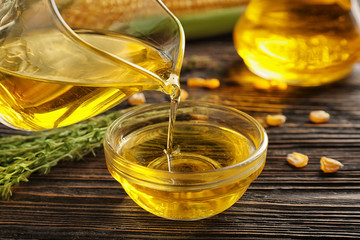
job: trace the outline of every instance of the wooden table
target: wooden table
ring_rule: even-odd
[[[187,89],[192,99],[216,102],[242,110],[262,121],[268,113],[282,113],[287,116],[287,123],[281,127],[266,127],[270,140],[267,161],[264,171],[239,201],[225,212],[208,219],[191,222],[171,221],[154,216],[138,207],[126,194],[120,185],[111,177],[106,168],[103,152],[99,150],[96,157],[90,155],[81,162],[65,162],[53,168],[50,174],[46,175],[33,174],[28,183],[23,183],[14,189],[14,195],[10,201],[0,201],[0,239],[147,239],[267,239],[360,239],[360,65],[356,65],[353,74],[346,79],[331,85],[315,88],[302,88],[290,87],[285,91],[259,91],[246,81],[256,77],[245,71],[243,64],[233,48],[231,37],[188,42],[186,55],[187,63],[182,78],[182,83],[189,77],[219,77],[223,83],[220,88],[213,90],[198,88]],[[319,160],[323,155],[340,160],[346,166],[334,175],[321,173]],[[310,164],[302,169],[297,169],[289,165],[286,161],[287,154],[295,151],[305,153],[310,157]],[[319,109],[326,110],[332,115],[329,123],[316,125],[309,122],[308,117],[309,111]],[[148,102],[161,101],[167,98],[157,93],[148,93]],[[0,131],[1,137],[16,132],[1,125]],[[194,56],[203,60],[193,62]]]

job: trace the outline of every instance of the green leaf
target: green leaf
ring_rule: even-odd
[[[226,8],[215,10],[208,11],[200,13],[184,15],[179,17],[179,19],[184,29],[185,33],[186,39],[193,39],[210,37],[225,34],[231,33],[236,23],[245,10],[247,6],[240,6],[238,7]]]

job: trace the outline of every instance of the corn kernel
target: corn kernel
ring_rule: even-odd
[[[284,91],[288,88],[288,84],[286,82],[276,81],[271,81],[270,84],[271,85],[271,89],[282,91]]]
[[[219,87],[220,86],[220,82],[219,79],[214,79],[216,78],[210,79],[197,78],[193,77],[195,78],[189,78],[187,81],[187,86],[190,87],[203,87],[211,89],[215,89]]]
[[[206,79],[200,78],[192,77],[194,78],[189,78],[187,81],[187,86],[190,87],[202,87],[204,84],[205,80]]]
[[[330,117],[330,114],[322,110],[318,110],[320,111],[314,111],[310,112],[309,117],[310,121],[314,123],[324,123],[328,121]]]
[[[204,86],[210,89],[215,89],[219,87],[220,87],[220,80],[215,78],[211,78],[213,79],[206,79],[206,86]]]
[[[276,114],[278,115],[267,115],[266,119],[266,123],[270,126],[279,126],[283,125],[286,121],[287,117],[281,114]]]
[[[264,91],[269,90],[271,86],[270,81],[261,79],[262,80],[257,80],[253,82],[253,86],[255,89]]]
[[[288,87],[287,83],[285,82],[275,81],[271,81],[263,79],[258,79],[253,82],[253,87],[258,90],[266,91],[271,90],[276,90],[283,91],[287,89]]]
[[[131,105],[140,105],[146,103],[146,99],[144,94],[140,92],[141,93],[137,93],[133,95],[128,99],[128,103]]]
[[[200,114],[190,114],[191,117],[195,120],[200,120],[204,121],[209,119],[210,118],[206,115]]]
[[[180,101],[183,101],[187,99],[189,95],[189,94],[185,89],[181,89],[180,96]]]
[[[287,162],[292,165],[298,168],[301,168],[307,166],[309,158],[305,155],[300,153],[294,152],[292,153],[287,155]]]
[[[341,167],[342,169],[344,165],[339,161],[331,158],[323,157],[320,159],[321,169],[324,173],[333,173],[337,172]]]

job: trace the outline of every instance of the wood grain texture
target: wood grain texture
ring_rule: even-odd
[[[191,99],[216,102],[242,110],[262,121],[268,113],[282,113],[287,116],[287,123],[281,127],[267,127],[270,142],[266,166],[259,178],[253,183],[243,197],[232,207],[223,213],[208,219],[192,222],[171,221],[154,216],[138,207],[126,194],[120,185],[111,177],[106,168],[102,151],[98,151],[96,156],[87,156],[85,160],[77,163],[65,162],[57,166],[46,176],[34,174],[29,181],[14,189],[14,195],[11,201],[0,201],[0,239],[190,239],[360,239],[360,65],[355,66],[353,74],[346,79],[327,86],[315,88],[303,88],[291,87],[286,91],[258,91],[242,80],[251,76],[245,69],[234,49],[230,36],[206,41],[191,42],[187,44],[186,60],[195,56],[210,59],[212,64],[188,69],[183,72],[182,79],[183,87],[188,90]],[[204,77],[217,77],[221,79],[221,88],[210,90],[198,88],[188,89],[185,84],[186,79],[191,76]],[[334,174],[321,173],[319,160],[323,155],[340,160],[345,166],[342,170]],[[309,165],[302,169],[296,169],[285,162],[286,155],[294,151],[305,153],[310,157]],[[319,109],[326,110],[332,115],[329,123],[316,125],[309,122],[308,115],[310,111]],[[158,93],[147,93],[148,101],[164,101],[166,97]],[[0,136],[19,133],[1,125]]]

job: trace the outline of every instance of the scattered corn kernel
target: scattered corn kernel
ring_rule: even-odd
[[[220,85],[220,80],[215,78],[211,79],[195,78],[189,78],[187,81],[187,86],[190,87],[203,87],[211,89],[215,89],[219,87]]]
[[[278,90],[283,91],[287,89],[288,87],[287,83],[283,82],[275,81],[271,81],[263,79],[258,79],[253,82],[253,86],[255,89],[264,91],[271,90]]]
[[[281,114],[277,114],[275,115],[267,115],[266,119],[266,123],[270,126],[279,126],[283,125],[286,121],[287,117]]]
[[[309,158],[305,155],[300,153],[294,152],[292,153],[287,155],[287,162],[292,165],[298,168],[301,168],[307,166]]]
[[[190,114],[191,117],[195,120],[207,120],[209,117],[207,115],[199,114]]]
[[[314,123],[324,123],[328,121],[330,117],[330,114],[322,110],[318,110],[320,111],[314,111],[310,112],[309,117],[310,121]]]
[[[323,157],[320,159],[321,169],[324,173],[333,173],[337,172],[341,167],[342,169],[344,165],[339,161],[331,158]]]
[[[270,81],[261,79],[262,80],[257,80],[253,82],[253,87],[258,90],[262,90],[264,91],[269,90],[271,86]]]
[[[189,94],[185,89],[181,89],[180,96],[180,101],[183,101],[187,99],[189,95]]]
[[[276,81],[272,81],[270,82],[271,88],[272,89],[277,90],[284,91],[288,88],[288,84],[286,82]]]
[[[215,78],[211,78],[213,79],[206,79],[206,87],[210,89],[215,89],[219,87],[220,87],[220,80]]]
[[[131,105],[138,105],[146,103],[146,99],[144,94],[140,92],[141,93],[137,93],[133,95],[128,99],[128,103]]]

